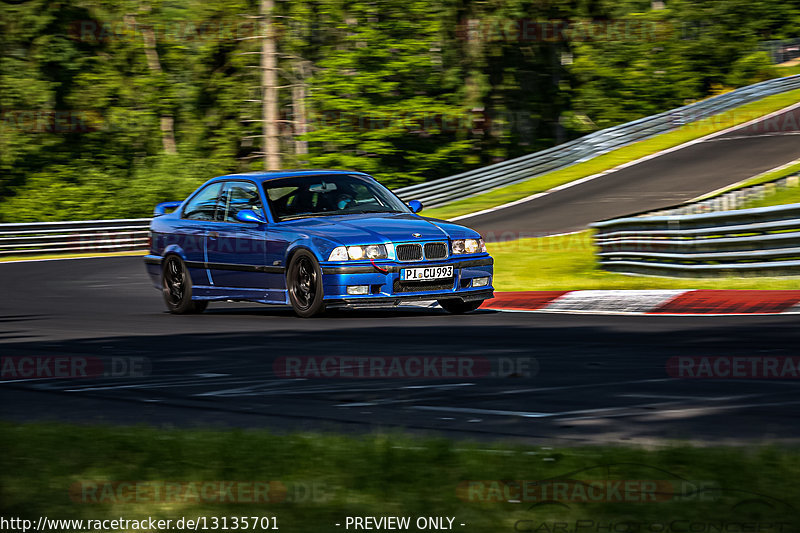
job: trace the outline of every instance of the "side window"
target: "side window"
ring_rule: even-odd
[[[238,222],[235,215],[242,210],[252,210],[263,216],[262,204],[258,192],[257,186],[249,182],[227,182],[223,191],[221,205],[223,209],[224,216],[223,220],[226,222]]]
[[[184,208],[182,218],[194,220],[212,221],[214,220],[222,184],[218,183],[214,183],[204,188],[196,195],[190,201]]]

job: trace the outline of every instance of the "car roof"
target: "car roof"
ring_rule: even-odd
[[[214,180],[219,180],[235,178],[246,178],[263,182],[281,178],[302,176],[325,175],[356,175],[370,177],[368,174],[362,172],[347,170],[323,169],[291,169],[287,170],[258,171],[225,175],[214,178]]]

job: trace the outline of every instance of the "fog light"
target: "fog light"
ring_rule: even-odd
[[[482,277],[478,278],[474,278],[472,284],[473,287],[484,287],[489,285],[490,278],[488,277]]]
[[[369,285],[362,285],[360,286],[347,286],[347,295],[364,295],[369,294]]]

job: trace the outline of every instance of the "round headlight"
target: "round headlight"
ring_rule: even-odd
[[[465,242],[465,249],[467,253],[475,253],[479,251],[480,246],[477,240],[473,239],[466,239]]]
[[[452,242],[453,253],[456,254],[461,254],[465,253],[465,241],[463,240],[456,240]]]
[[[381,245],[370,245],[365,248],[365,254],[367,258],[372,259],[384,258],[387,257],[385,246]]]
[[[360,246],[350,246],[348,250],[349,257],[354,260],[358,260],[364,258],[364,249]]]

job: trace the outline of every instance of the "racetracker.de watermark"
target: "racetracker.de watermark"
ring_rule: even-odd
[[[88,43],[141,42],[152,37],[158,43],[184,44],[190,42],[232,42],[260,36],[260,22],[241,18],[206,20],[181,19],[151,24],[142,24],[132,17],[126,17],[122,19],[103,21],[89,19],[72,21],[69,26],[68,34],[71,39]]]
[[[516,130],[523,132],[532,132],[539,124],[539,119],[534,118],[531,113],[521,110],[494,111],[490,112],[483,108],[477,108],[470,110],[432,113],[420,110],[409,109],[392,112],[359,112],[331,110],[313,114],[309,117],[308,124],[309,130],[333,129],[345,132],[364,132],[389,129],[409,134],[430,134],[464,132],[492,132],[496,134],[507,131]]]
[[[306,120],[306,128],[309,132],[332,129],[342,132],[365,132],[390,129],[400,133],[423,136],[460,132],[475,133],[489,132],[496,134],[515,130],[525,134],[532,133],[540,123],[539,119],[532,116],[530,112],[522,110],[512,110],[488,112],[482,108],[433,113],[422,110],[408,109],[392,112],[358,112],[331,110],[311,114]],[[33,134],[86,134],[99,131],[116,132],[147,129],[157,127],[159,119],[156,115],[146,110],[137,110],[125,113],[105,114],[89,109],[1,109],[0,114],[0,127],[8,130]]]
[[[56,379],[107,378],[133,378],[149,376],[152,370],[150,358],[137,356],[118,356],[106,357],[84,356],[54,356],[34,355],[32,356],[6,356],[0,357],[0,381],[8,381],[51,378]]]
[[[327,486],[321,482],[262,480],[243,481],[221,480],[185,481],[157,480],[121,481],[84,480],[71,484],[68,495],[73,502],[81,504],[130,504],[153,503],[183,504],[188,503],[219,504],[316,503],[323,503],[329,500],[331,496]]]
[[[688,379],[800,379],[800,357],[782,356],[674,356],[667,361],[666,370],[668,375],[675,378]]]
[[[151,111],[142,109],[106,114],[90,109],[51,109],[47,108],[31,109],[13,109],[5,108],[0,110],[0,133],[4,130],[30,134],[82,135],[100,131],[107,132],[142,131],[158,127],[159,117]]]
[[[538,372],[539,367],[536,358],[524,357],[429,356],[285,356],[274,360],[273,369],[275,376],[290,379],[300,378],[311,379],[471,379],[501,377],[534,377]]]
[[[1,109],[0,114],[0,127],[10,130],[28,133],[44,133],[67,134],[86,133],[105,128],[103,117],[98,112],[89,110],[67,109],[58,110],[54,109]]]
[[[667,23],[637,19],[585,20],[567,20],[559,19],[549,20],[517,19],[488,17],[477,19],[467,19],[460,22],[457,28],[457,38],[473,42],[561,43],[566,42],[650,42],[664,40],[674,33],[673,25]]]
[[[545,480],[474,480],[461,482],[455,491],[461,501],[481,503],[533,503],[550,502],[573,503],[660,503],[674,501],[711,501],[715,497],[707,490],[718,485],[712,481],[702,481],[645,479],[606,479],[600,480],[549,479]]]
[[[520,533],[591,533],[711,533],[780,532],[789,531],[787,518],[798,516],[790,501],[774,497],[748,487],[726,487],[716,480],[697,480],[684,477],[685,465],[680,473],[672,473],[663,466],[623,462],[590,465],[565,472],[545,479],[504,479],[463,481],[455,487],[457,497],[462,501],[480,506],[497,504],[510,510],[509,531]],[[697,515],[698,507],[705,511]]]

